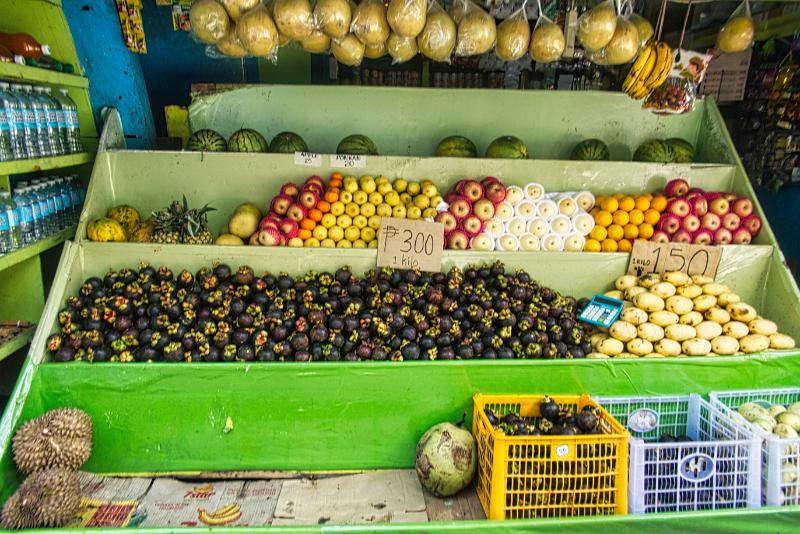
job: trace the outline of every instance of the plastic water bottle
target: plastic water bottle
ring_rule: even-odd
[[[60,229],[60,223],[59,218],[60,216],[58,207],[61,201],[57,202],[53,185],[49,180],[43,179],[41,183],[47,201],[50,219],[50,233],[57,233]]]
[[[45,232],[43,216],[38,197],[33,186],[23,182],[21,184],[30,203],[33,221],[34,241],[41,239],[45,236]]]
[[[25,147],[24,133],[21,128],[24,128],[24,119],[18,102],[14,95],[10,92],[10,85],[6,82],[0,81],[0,107],[5,109],[6,120],[9,128],[9,140],[11,145],[12,159],[16,160],[25,159],[27,155]]]
[[[0,195],[0,255],[8,254],[12,250],[11,246],[10,226],[8,214],[1,192]]]
[[[14,189],[14,193],[12,198],[17,207],[17,211],[19,215],[20,219],[19,223],[21,238],[23,245],[28,245],[34,243],[37,239],[35,233],[31,200],[27,193],[27,188],[18,186]]]
[[[12,127],[16,130],[15,118],[13,116],[13,110],[7,109],[6,104],[6,99],[2,98],[2,93],[0,93],[0,162],[7,161],[11,161],[14,157],[12,149],[11,135]]]
[[[15,98],[19,106],[19,110],[17,124],[19,130],[23,132],[23,136],[26,158],[31,159],[40,157],[38,141],[38,133],[36,127],[36,121],[31,102],[21,85],[17,84],[10,85],[11,95]]]
[[[4,219],[0,222],[0,226],[4,227],[5,231],[0,231],[2,241],[7,248],[6,252],[10,252],[22,246],[22,241],[19,224],[19,217],[16,204],[12,201],[11,194],[7,191],[0,191],[0,208],[4,213]]]
[[[69,153],[83,152],[83,147],[80,132],[77,109],[76,105],[69,95],[67,89],[61,88],[58,95],[54,95],[61,105],[61,107],[65,114],[67,125],[66,147]]]
[[[85,193],[77,175],[72,175],[68,177],[70,187],[69,191],[74,212],[74,223],[78,222],[82,210],[83,198]]]
[[[53,155],[52,147],[48,135],[48,128],[47,115],[42,103],[34,92],[32,85],[26,85],[22,87],[29,98],[34,115],[35,124],[37,135],[37,143],[40,155],[46,157]]]
[[[47,199],[43,189],[44,185],[35,181],[32,186],[33,195],[39,207],[41,226],[41,238],[45,237],[53,233],[51,222],[52,220],[50,209]]]
[[[60,148],[60,153],[65,154],[69,153],[67,142],[68,133],[67,132],[67,117],[60,101],[53,95],[50,87],[45,87],[44,92],[51,102],[53,107],[53,111],[57,126],[57,142]]]
[[[46,94],[44,87],[36,86],[34,91],[43,108],[47,125],[47,139],[53,155],[60,155],[65,153],[64,150],[63,140],[59,134],[59,129],[57,112],[56,107],[60,108],[59,104]]]
[[[56,178],[57,189],[59,193],[63,207],[63,227],[66,228],[74,224],[73,217],[73,208],[70,194],[66,178]]]

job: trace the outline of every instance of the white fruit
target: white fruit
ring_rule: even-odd
[[[672,284],[677,287],[686,286],[689,282],[689,277],[686,273],[679,271],[670,271],[663,274],[663,280]]]
[[[637,278],[632,275],[624,275],[616,279],[615,284],[616,289],[623,291],[629,288],[635,287],[637,283]]]
[[[688,298],[693,299],[699,296],[703,293],[702,289],[700,286],[693,284],[690,284],[678,287],[677,288],[677,294]]]
[[[777,324],[772,321],[764,319],[754,319],[748,323],[748,327],[751,333],[756,334],[768,336],[778,332]]]
[[[717,337],[722,335],[722,327],[718,323],[711,321],[704,321],[694,327],[697,333],[697,337],[703,339],[707,340],[711,340]]]
[[[693,310],[693,304],[692,300],[686,297],[678,295],[674,295],[666,299],[665,303],[666,309],[679,315],[687,314]]]
[[[661,327],[666,327],[672,325],[678,324],[679,320],[679,316],[675,313],[668,311],[664,310],[651,313],[649,317],[650,322]]]
[[[704,294],[693,299],[694,309],[697,311],[703,312],[715,306],[717,302],[716,296]]]
[[[611,336],[623,342],[627,342],[636,338],[637,332],[636,326],[625,321],[618,320],[612,324],[609,330]]]
[[[749,329],[747,325],[741,322],[737,321],[732,321],[723,325],[723,334],[734,338],[738,340],[739,339],[743,338],[749,334]]]
[[[692,311],[685,314],[680,317],[679,322],[681,324],[685,324],[691,326],[695,326],[703,321],[703,316],[700,312]]]
[[[711,340],[712,351],[717,354],[722,355],[731,355],[736,353],[739,349],[739,343],[734,337],[724,336],[719,336]]]
[[[708,340],[699,338],[693,338],[684,341],[682,344],[682,349],[685,354],[692,356],[701,356],[708,355],[712,350],[712,345]]]
[[[675,324],[665,327],[665,334],[667,338],[677,341],[682,342],[696,337],[696,332],[695,328],[687,325]]]
[[[725,310],[721,308],[715,306],[705,311],[704,316],[706,320],[715,322],[721,325],[726,324],[731,320],[730,314]]]
[[[659,341],[664,338],[665,334],[664,330],[662,327],[652,323],[643,323],[638,326],[637,331],[638,336],[643,339],[654,343]]]
[[[665,306],[664,300],[659,296],[649,292],[645,292],[635,296],[633,301],[636,306],[645,310],[645,311],[652,312],[663,310]]]
[[[681,344],[676,341],[670,339],[664,338],[659,341],[655,344],[655,348],[656,352],[665,356],[677,356],[681,354],[682,349]]]
[[[648,320],[648,314],[643,310],[639,308],[633,307],[627,307],[621,312],[620,319],[627,322],[637,326],[647,322]]]
[[[770,339],[766,336],[755,334],[751,334],[739,340],[741,350],[746,353],[752,353],[764,351],[770,347]]]
[[[770,343],[770,348],[778,350],[782,350],[791,349],[795,348],[795,342],[793,338],[787,335],[779,333],[769,335]]]

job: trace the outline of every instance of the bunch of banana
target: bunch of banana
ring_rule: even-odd
[[[632,98],[639,100],[643,98],[666,81],[673,64],[673,52],[670,46],[664,42],[655,42],[651,41],[641,50],[623,83],[622,90]]]
[[[212,512],[208,512],[203,508],[198,508],[198,520],[204,524],[211,526],[218,526],[232,523],[238,520],[242,516],[240,504],[233,503],[222,507]]]

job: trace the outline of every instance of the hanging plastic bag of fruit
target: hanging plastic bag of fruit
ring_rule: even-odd
[[[349,0],[317,0],[314,9],[314,16],[320,30],[332,39],[342,39],[349,31],[352,19],[352,12],[354,7]]]
[[[426,17],[426,23],[423,30],[417,38],[417,45],[420,52],[431,60],[449,63],[456,44],[457,28],[455,23],[449,14],[434,0],[430,0]]]
[[[356,8],[353,14],[350,30],[364,45],[378,45],[385,42],[389,36],[390,28],[386,16],[386,10],[381,0],[363,0]]]
[[[480,55],[492,49],[496,42],[497,30],[494,18],[471,0],[465,0],[466,7],[463,15],[458,23],[458,28],[455,52],[457,56],[466,57]]]
[[[639,32],[635,24],[627,19],[623,14],[624,6],[620,6],[620,15],[617,17],[615,30],[610,41],[602,50],[602,56],[606,65],[622,65],[631,62],[637,55],[640,49],[640,41]]]
[[[201,41],[207,44],[215,44],[227,34],[230,26],[230,20],[227,12],[223,6],[216,0],[196,0],[191,6],[189,15],[192,33]]]
[[[248,11],[254,8],[260,4],[262,0],[218,0],[224,7],[228,14],[228,15],[233,22],[238,22],[243,15]]]
[[[737,8],[728,19],[725,24],[721,29],[717,37],[716,48],[725,53],[735,53],[743,51],[752,46],[754,40],[755,28],[754,22],[751,15],[749,1],[745,0]]]
[[[662,0],[659,16],[655,27],[653,37],[647,41],[643,47],[639,48],[634,61],[626,76],[622,86],[622,91],[628,94],[633,99],[640,100],[646,97],[655,89],[664,84],[668,77],[673,64],[673,49],[665,42],[660,40],[662,35],[667,5],[667,0]],[[683,38],[691,9],[691,2],[687,5],[683,31],[681,35],[681,44]],[[607,61],[604,47],[601,61]],[[641,42],[641,33],[639,37]]]
[[[290,39],[299,41],[308,37],[314,29],[314,24],[313,11],[310,0],[272,0],[273,7],[274,21],[280,33]]]
[[[625,18],[637,28],[640,42],[639,47],[640,49],[644,47],[649,40],[654,36],[654,28],[647,18],[632,12]]]
[[[243,15],[236,27],[236,33],[241,43],[250,55],[257,57],[263,57],[272,58],[276,56],[279,42],[279,34],[277,28],[265,7],[261,5],[249,11]]]
[[[353,67],[359,66],[363,60],[365,49],[365,45],[353,33],[347,33],[343,39],[335,39],[331,41],[330,49],[336,60],[345,65]]]
[[[206,46],[206,56],[214,59],[231,58],[242,58],[248,56],[248,52],[239,38],[236,29],[236,25],[232,23],[229,27],[228,33],[215,44]]]
[[[617,12],[613,0],[607,0],[600,3],[583,13],[579,18],[577,24],[577,36],[584,49],[588,52],[595,52],[600,50],[606,46],[611,40],[616,29],[617,19]]]
[[[392,58],[392,64],[400,64],[411,60],[417,55],[418,51],[417,40],[414,38],[402,37],[393,32],[387,40],[386,47],[389,54]]]
[[[314,30],[309,36],[299,41],[299,43],[302,48],[310,53],[319,54],[325,53],[329,51],[331,39],[323,32],[320,30]]]
[[[529,47],[531,33],[525,10],[527,0],[526,0],[520,9],[514,12],[497,26],[497,40],[495,51],[497,57],[504,61],[514,61],[524,56]]]
[[[674,61],[666,82],[649,94],[643,104],[643,108],[656,114],[681,114],[691,112],[694,108],[698,86],[702,83],[709,63],[711,59],[710,55],[688,50],[676,49],[674,56]]]
[[[400,37],[415,38],[421,33],[425,25],[427,8],[426,0],[390,0],[387,10],[387,20],[394,33]]]
[[[541,3],[539,0],[539,17],[533,30],[530,40],[530,45],[529,49],[531,57],[538,63],[550,63],[556,61],[561,58],[565,48],[565,36],[560,26],[543,14],[541,7]]]

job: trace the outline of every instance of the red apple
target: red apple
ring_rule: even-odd
[[[447,235],[447,249],[463,250],[467,249],[469,245],[470,240],[466,233],[463,230],[457,229]]]
[[[324,188],[324,182],[323,180],[320,176],[314,175],[306,179],[305,184],[308,184],[315,183]]]
[[[434,219],[435,222],[439,222],[443,224],[445,233],[449,233],[457,227],[458,222],[454,215],[448,211],[443,212],[439,212]]]
[[[324,188],[315,183],[311,183],[309,184],[304,184],[300,191],[297,195],[302,195],[306,191],[310,191],[316,193],[320,198],[324,192]]]
[[[671,240],[668,234],[660,230],[658,230],[651,236],[650,241],[661,243],[667,243]]]
[[[732,244],[738,244],[743,245],[750,244],[752,240],[752,236],[750,232],[745,228],[740,228],[733,232],[732,239]]]
[[[750,233],[752,237],[756,237],[760,233],[762,226],[762,221],[758,215],[754,214],[750,214],[742,219],[741,223],[741,227],[747,229]]]
[[[729,212],[730,206],[728,200],[721,196],[717,197],[710,201],[709,206],[709,211],[714,213],[721,217]]]
[[[721,224],[721,220],[719,216],[714,213],[709,212],[701,217],[701,227],[705,229],[711,230],[713,232],[720,228]]]
[[[701,217],[705,215],[708,211],[708,203],[706,199],[702,196],[696,196],[688,200],[695,216]]]
[[[724,245],[729,244],[732,240],[732,233],[725,228],[721,227],[717,229],[714,235],[714,245]]]
[[[454,214],[459,221],[471,213],[471,204],[470,200],[463,196],[460,196],[449,203],[449,211]]]
[[[445,196],[443,200],[448,204],[450,204],[455,200],[462,197],[463,196],[454,191],[449,191]]]
[[[258,232],[258,241],[260,245],[265,246],[281,246],[282,237],[279,231],[275,229],[271,228],[267,228]]]
[[[737,229],[740,225],[741,220],[740,220],[739,216],[732,212],[730,213],[726,213],[722,218],[722,226],[732,232]]]
[[[498,204],[503,201],[506,197],[506,189],[504,185],[498,181],[492,181],[484,185],[484,191],[485,197],[494,203],[494,204]]]
[[[695,187],[691,187],[688,191],[686,195],[687,198],[691,198],[698,195],[705,195],[705,191],[701,188]]]
[[[752,214],[753,210],[753,202],[748,198],[741,197],[735,200],[732,205],[732,211],[741,218],[743,219]]]
[[[293,203],[286,212],[286,216],[290,219],[295,221],[299,223],[303,219],[307,216],[307,211],[301,204]]]
[[[689,203],[685,199],[681,198],[674,198],[669,201],[667,208],[667,211],[672,214],[678,217],[682,218],[686,216],[690,213],[691,209]]]
[[[706,199],[710,202],[715,199],[718,198],[722,197],[722,193],[716,192],[706,192],[704,195]]]
[[[679,243],[692,243],[692,234],[686,230],[681,229],[671,236],[671,241]]]
[[[687,194],[689,190],[689,185],[687,181],[681,178],[677,178],[670,181],[666,184],[665,191],[666,196],[671,197],[681,197]]]
[[[481,184],[485,189],[491,183],[498,183],[502,185],[501,181],[497,178],[492,176],[488,176],[481,180]]]
[[[463,194],[462,189],[464,185],[468,180],[464,179],[457,181],[456,183],[453,187],[452,191],[457,193],[459,194]]]
[[[259,230],[270,228],[279,229],[279,224],[272,218],[267,216],[262,219],[259,224]]]
[[[295,221],[287,218],[282,221],[280,225],[280,230],[287,238],[291,238],[297,236],[299,229],[299,224]]]
[[[469,215],[461,221],[461,226],[470,238],[476,236],[482,232],[484,227],[483,221],[479,217],[475,215]]]
[[[486,198],[482,198],[475,202],[472,207],[472,211],[480,220],[485,221],[489,220],[494,216],[495,212],[495,206],[492,201]]]
[[[701,229],[693,233],[692,239],[694,244],[703,245],[709,245],[713,243],[714,237],[714,233],[707,229]]]
[[[658,225],[658,229],[667,234],[671,235],[677,232],[681,227],[681,219],[674,215],[670,214],[666,214],[661,217]]]
[[[682,228],[692,233],[696,232],[700,227],[700,220],[695,214],[690,214],[685,217],[681,222]]]
[[[274,197],[270,205],[270,210],[276,213],[277,215],[282,216],[286,214],[288,209],[292,204],[294,202],[292,197],[288,195],[281,194]],[[292,184],[286,184],[289,185],[294,185]]]
[[[319,195],[317,192],[310,189],[308,189],[300,192],[298,196],[298,203],[308,210],[314,208],[317,204],[319,200]]]
[[[281,186],[280,193],[281,195],[285,195],[294,198],[298,194],[299,190],[298,186],[294,183],[288,182]]]
[[[472,203],[476,202],[482,198],[484,194],[484,189],[482,185],[478,182],[473,180],[468,180],[464,182],[461,188],[461,194],[468,198]]]

